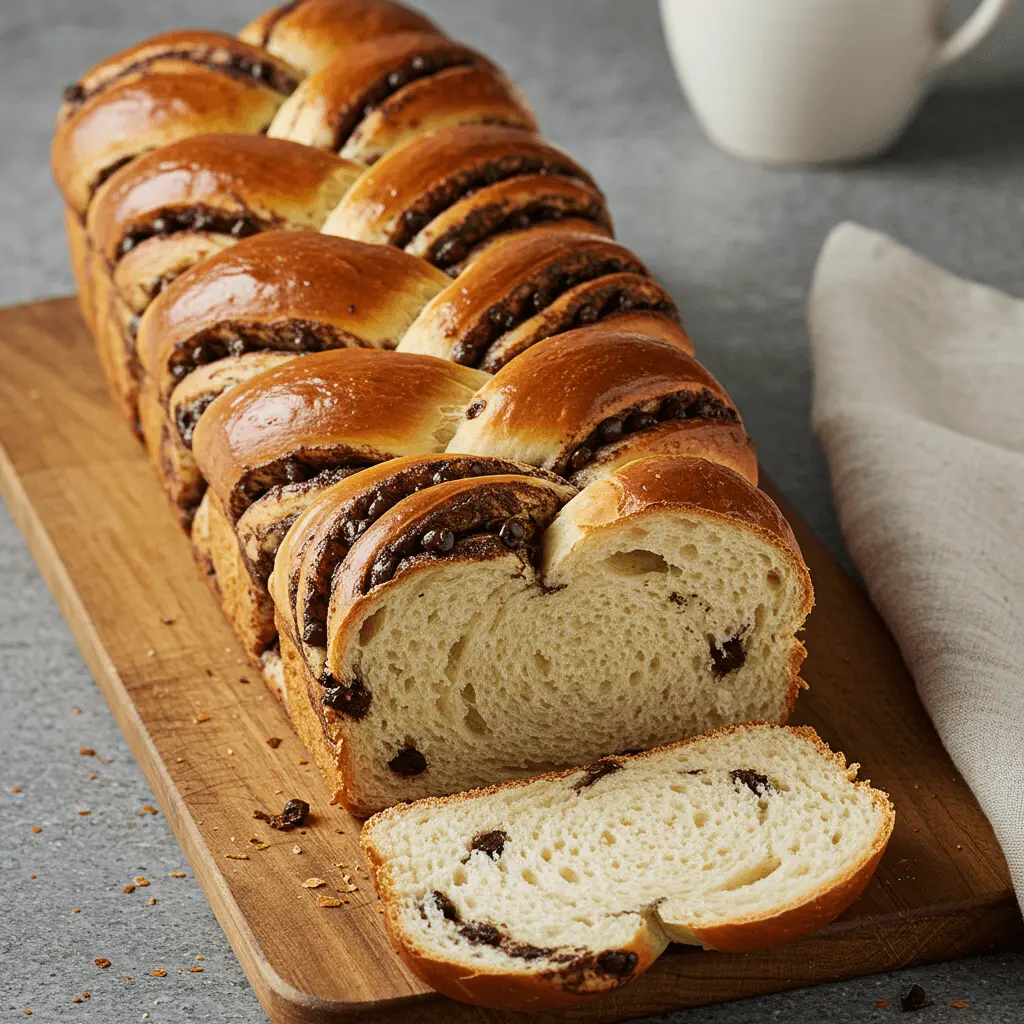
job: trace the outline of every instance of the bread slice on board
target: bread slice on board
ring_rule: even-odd
[[[718,731],[638,755],[607,757],[590,766],[463,794],[392,807],[367,821],[362,835],[392,941],[413,972],[445,995],[468,1002],[507,1009],[568,1008],[640,976],[672,940],[735,953],[768,947],[805,936],[831,921],[863,891],[885,848],[896,817],[887,795],[855,779],[857,767],[829,749],[811,729],[752,724]]]

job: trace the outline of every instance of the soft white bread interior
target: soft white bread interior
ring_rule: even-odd
[[[807,935],[832,920],[862,892],[883,852],[895,820],[887,795],[855,779],[857,766],[847,767],[843,755],[830,752],[811,729],[752,724],[716,732],[636,756],[607,758],[582,769],[392,808],[367,821],[361,841],[373,867],[390,937],[405,961],[423,979],[448,996],[478,1004],[523,1010],[568,1007],[637,978],[672,940],[731,952],[764,948]]]
[[[438,795],[592,760],[606,752],[648,748],[724,725],[756,720],[785,723],[798,691],[803,648],[795,636],[812,604],[809,576],[788,526],[770,499],[731,470],[701,459],[649,458],[629,464],[571,499],[552,485],[519,478],[484,477],[436,486],[399,501],[357,539],[333,577],[327,634],[330,683],[360,692],[360,715],[332,714],[327,719],[329,739],[340,743],[345,805],[362,815],[400,801]],[[438,529],[452,532],[452,544],[446,554],[423,553],[416,539]],[[557,498],[562,510],[523,504],[526,490]],[[512,546],[498,542],[510,522],[519,525]]]

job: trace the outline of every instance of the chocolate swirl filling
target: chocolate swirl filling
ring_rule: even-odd
[[[488,350],[503,336],[546,309],[559,298],[578,286],[611,275],[629,273],[648,278],[648,272],[640,261],[625,256],[602,258],[593,256],[586,259],[572,258],[551,265],[521,284],[511,293],[489,308],[472,328],[459,338],[452,351],[452,360],[463,365],[477,366],[486,360]],[[617,288],[612,295],[588,295],[573,313],[571,325],[559,325],[559,330],[567,330],[573,325],[581,326],[593,323],[608,313],[637,308],[636,300],[624,290]],[[659,304],[667,312],[675,312],[675,308],[666,295]]]
[[[542,534],[561,503],[553,495],[535,496],[517,492],[518,488],[502,486],[481,487],[458,495],[444,507],[435,510],[407,530],[405,535],[381,544],[372,562],[364,569],[359,589],[363,595],[391,580],[404,562],[458,556],[481,560],[515,552],[524,563],[536,568],[539,562]]]
[[[200,203],[183,209],[162,209],[153,213],[146,222],[135,226],[125,232],[117,247],[115,261],[121,259],[142,242],[154,237],[165,238],[177,233],[189,231],[228,234],[238,239],[278,227],[278,223],[267,218],[262,218],[247,210],[234,213],[216,209]]]
[[[577,948],[571,950],[564,947],[543,947],[515,939],[502,927],[476,920],[463,921],[456,904],[444,893],[435,889],[424,902],[432,903],[446,921],[455,927],[458,936],[471,945],[484,945],[499,950],[509,957],[526,961],[546,960],[559,966],[558,970],[544,974],[546,978],[558,978],[570,990],[584,990],[589,979],[595,977],[613,979],[619,984],[631,977],[638,963],[638,955],[633,951],[616,949],[592,952]]]
[[[475,209],[461,223],[434,239],[424,256],[427,260],[453,277],[457,277],[465,260],[484,242],[508,233],[525,230],[540,225],[570,219],[587,221],[610,232],[611,220],[604,202],[598,198],[587,198],[584,193],[577,197],[559,196],[546,196],[510,212],[503,204],[493,204]]]
[[[175,383],[180,382],[198,367],[230,357],[238,357],[253,351],[278,351],[305,354],[346,347],[362,347],[361,339],[331,324],[296,318],[270,323],[225,322],[206,329],[178,344],[168,358],[168,372]],[[196,411],[184,405],[178,414],[178,425],[186,444],[191,436],[190,430],[186,435],[190,422],[193,428],[203,410]]]
[[[463,169],[421,196],[403,214],[388,240],[390,244],[403,248],[425,227],[440,214],[460,200],[499,182],[526,175],[559,175],[591,184],[585,173],[568,159],[561,160],[554,156],[546,158],[509,153],[470,168]]]
[[[459,47],[454,47],[446,51],[411,54],[375,81],[367,85],[362,93],[345,105],[337,115],[333,129],[332,149],[339,152],[349,140],[362,120],[372,114],[387,100],[412,82],[426,78],[450,68],[471,66],[482,62],[479,57]]]
[[[116,73],[90,88],[81,82],[72,83],[64,88],[62,96],[70,114],[88,100],[130,75],[146,72],[153,64],[167,60],[185,61],[198,67],[227,75],[238,80],[255,82],[287,96],[298,87],[298,80],[283,64],[268,58],[260,58],[251,54],[231,51],[223,44],[213,46],[201,44],[188,49],[172,49],[152,54],[127,65]]]
[[[309,556],[308,586],[302,600],[303,641],[308,645],[321,648],[327,645],[327,617],[334,576],[346,557],[351,546],[384,513],[409,495],[446,481],[501,474],[523,474],[523,468],[500,458],[453,457],[428,459],[402,469],[356,497],[341,510],[334,520],[332,531]],[[455,546],[455,534],[441,525],[424,531],[420,541],[423,551],[438,555],[450,552]],[[509,527],[506,535],[516,532],[516,527]]]
[[[681,390],[657,400],[640,404],[601,421],[586,439],[571,450],[558,471],[567,478],[581,471],[597,457],[602,449],[620,441],[623,437],[652,429],[664,421],[699,419],[738,422],[739,418],[736,412],[727,402],[706,388]]]

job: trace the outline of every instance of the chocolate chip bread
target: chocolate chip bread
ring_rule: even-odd
[[[394,807],[368,820],[361,841],[373,868],[390,936],[403,959],[422,979],[450,997],[487,1006],[524,1010],[567,1009],[637,978],[674,941],[732,953],[757,950],[802,937],[830,922],[862,892],[882,855],[896,817],[887,795],[856,779],[856,769],[822,743],[812,730],[755,725],[723,730],[636,756],[608,756],[583,768],[460,795]]]
[[[256,18],[238,36],[195,30],[163,34],[105,61],[66,90],[52,147],[82,311],[117,402],[146,445],[173,508],[222,607],[341,802],[360,815],[395,803],[577,764],[751,719],[785,723],[801,685],[799,629],[813,602],[809,576],[787,523],[757,485],[757,459],[734,402],[696,357],[675,303],[638,256],[616,242],[601,189],[573,158],[541,138],[527,101],[494,63],[391,0],[291,0]],[[452,893],[426,914],[483,937],[475,946],[519,962],[550,960],[538,991],[584,994],[636,973],[672,932],[663,914],[646,951],[578,942],[552,960],[549,941],[504,934],[505,921],[478,921]],[[490,858],[501,845],[493,835],[479,847]],[[606,759],[593,781],[617,770]]]

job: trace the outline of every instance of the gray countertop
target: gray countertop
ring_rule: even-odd
[[[701,357],[735,396],[767,469],[830,548],[843,558],[825,466],[810,429],[810,365],[803,311],[810,272],[823,238],[835,223],[848,217],[881,229],[957,272],[1021,294],[1023,290],[1024,13],[1019,5],[996,38],[962,65],[928,102],[905,140],[884,160],[843,170],[778,171],[743,165],[717,152],[702,138],[678,91],[662,44],[654,0],[518,0],[422,0],[421,6],[452,33],[490,54],[525,88],[548,136],[576,155],[606,189],[622,241],[638,251],[677,298]],[[26,1007],[41,1021],[255,1022],[266,1020],[162,816],[139,813],[153,799],[5,509],[0,505],[0,1013],[14,1021]],[[71,292],[58,203],[46,164],[50,127],[61,87],[99,59],[159,30],[192,25],[236,30],[264,5],[253,0],[0,0],[0,237],[6,258],[0,280],[0,304]],[[663,1017],[679,1024],[737,1024],[753,1020],[877,1021],[898,1012],[899,993],[915,981],[924,986],[935,1004],[910,1018],[917,1024],[955,1019],[1018,1024],[1024,1015],[1024,955],[1007,953]],[[120,890],[138,874],[153,882],[129,895]],[[201,955],[204,971],[180,974]],[[113,961],[106,971],[92,964],[96,956]]]

